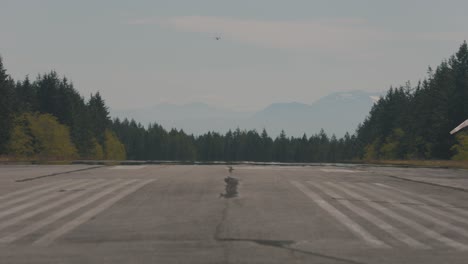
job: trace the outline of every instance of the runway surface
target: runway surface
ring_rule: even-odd
[[[468,192],[453,187],[450,183],[455,182],[457,187],[468,181],[467,170],[431,169],[402,169],[360,166],[234,166],[232,172],[225,165],[151,165],[99,167],[93,166],[34,166],[0,165],[0,263],[380,263],[465,263],[468,258]]]

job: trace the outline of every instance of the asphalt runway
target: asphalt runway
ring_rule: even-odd
[[[150,165],[101,167],[80,165],[64,166],[36,166],[0,165],[0,263],[204,263],[435,263],[468,263],[468,192],[462,188],[468,181],[468,172],[464,170],[371,167],[365,166],[234,166],[231,173],[226,165]]]

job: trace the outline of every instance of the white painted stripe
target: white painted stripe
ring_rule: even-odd
[[[35,205],[51,199],[57,197],[64,196],[65,193],[56,191],[53,192],[53,193],[43,196],[23,204],[11,208],[7,210],[3,211],[0,212],[0,219],[4,217],[15,213]],[[99,181],[91,182],[86,182],[73,186],[74,189],[78,189],[86,186],[92,184],[96,184],[103,181],[104,180],[97,180]]]
[[[36,190],[37,189],[39,189],[50,186],[50,182],[48,182],[40,185],[36,185],[29,188],[23,189],[10,193],[8,193],[2,196],[0,196],[0,201],[3,200],[25,193],[29,193]],[[16,183],[19,184],[24,184],[22,183]]]
[[[375,237],[369,233],[347,216],[342,213],[333,206],[302,184],[296,181],[292,181],[290,182],[312,200],[319,206],[330,214],[334,217],[352,232],[352,233],[361,238],[369,245],[376,248],[390,248],[390,246]]]
[[[418,195],[399,189],[385,184],[379,183],[375,183],[375,185],[393,190],[409,196],[417,197],[417,198],[422,200],[445,208],[446,209],[450,210],[462,215],[467,216],[468,216],[468,210],[467,210],[463,208],[457,207],[451,204],[423,195]],[[468,219],[466,219],[465,222],[468,222]]]
[[[68,180],[66,181],[60,181],[48,186],[48,188],[38,190],[38,191],[29,194],[25,196],[18,197],[18,198],[6,201],[1,204],[0,205],[0,209],[5,208],[9,206],[29,199],[33,199],[36,197],[48,192],[54,191],[54,190],[68,186],[74,184],[83,182],[83,180],[73,181]]]
[[[40,245],[45,246],[50,244],[56,239],[61,236],[69,232],[75,228],[88,221],[93,217],[103,211],[110,207],[118,201],[123,198],[132,193],[136,191],[150,182],[154,181],[154,179],[150,180],[146,180],[126,189],[102,203],[86,212],[78,217],[65,224],[59,228],[45,235],[33,243],[35,245]]]
[[[324,172],[335,173],[362,173],[363,171],[354,170],[344,169],[319,169]]]
[[[423,199],[414,199],[408,195],[398,192],[400,196],[398,196],[403,198],[407,201],[411,203],[419,204],[423,204],[422,208],[421,206],[420,208],[433,213],[440,215],[441,217],[450,219],[464,224],[468,222],[468,219],[451,213],[440,209],[441,208],[433,207],[429,205],[427,205],[424,201],[420,201]],[[387,188],[387,189],[381,191],[388,193],[393,193],[394,196],[395,194],[396,193],[392,190]]]
[[[393,205],[409,213],[428,221],[430,221],[441,226],[445,229],[451,230],[456,232],[461,235],[468,237],[468,230],[462,228],[454,225],[442,219],[426,213],[422,211],[420,207],[411,207],[407,205],[399,203],[395,198],[396,193],[381,189],[380,189],[376,193],[375,191],[374,195],[379,197],[383,197],[390,202],[394,203]],[[364,186],[360,185],[356,185],[357,188],[364,189],[369,193],[374,192]]]
[[[142,169],[148,166],[145,165],[117,165],[119,166],[114,166],[108,169],[115,170],[137,170]]]
[[[55,213],[46,218],[29,225],[22,229],[13,233],[11,233],[6,236],[0,238],[0,243],[9,243],[21,238],[54,222],[64,217],[85,206],[92,203],[105,196],[130,184],[137,180],[130,180],[112,186],[98,193],[93,195],[88,198],[73,205]]]
[[[95,185],[88,189],[82,192],[77,192],[68,196],[65,197],[52,203],[47,204],[44,206],[28,212],[5,221],[0,222],[0,230],[1,230],[5,228],[16,224],[21,221],[29,218],[53,208],[56,207],[73,200],[93,190],[109,184],[113,182],[103,182],[103,183]]]
[[[451,239],[440,234],[410,219],[400,215],[393,211],[374,202],[369,202],[367,198],[357,193],[338,185],[332,185],[337,189],[339,189],[351,197],[355,199],[361,200],[365,203],[371,207],[384,214],[401,222],[426,236],[438,241],[450,247],[463,251],[468,250],[468,245],[466,245]],[[366,190],[359,190],[360,193],[365,193],[369,194]],[[352,188],[356,187],[350,184],[345,185]]]
[[[430,247],[412,238],[406,234],[402,232],[378,217],[370,213],[364,209],[357,206],[346,200],[339,199],[336,201],[348,208],[350,210],[364,218],[369,222],[386,232],[392,236],[396,239],[404,243],[413,248],[420,249],[430,249]],[[321,184],[309,181],[309,183],[326,193],[328,195],[334,197],[338,197],[338,194]],[[332,184],[328,183],[329,185],[333,186]]]

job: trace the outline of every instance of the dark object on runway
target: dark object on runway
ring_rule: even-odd
[[[231,177],[226,177],[224,180],[226,184],[225,189],[225,193],[220,194],[220,197],[229,198],[237,197],[238,195],[237,187],[238,187],[239,180],[235,178]]]

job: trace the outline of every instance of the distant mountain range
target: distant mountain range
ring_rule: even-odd
[[[202,103],[194,103],[179,105],[163,103],[149,108],[132,109],[126,110],[111,109],[111,117],[132,118],[145,125],[156,122],[167,129],[176,128],[197,135],[211,131],[225,133],[230,129],[234,130],[238,127],[242,129],[256,129],[260,132],[264,127],[272,137],[279,135],[280,131],[284,130],[288,136],[300,136],[305,133],[311,135],[319,132],[322,127],[329,135],[334,134],[339,137],[343,136],[347,131],[352,134],[360,123],[365,119],[374,103],[379,99],[382,93],[373,93],[362,91],[348,91],[333,93],[322,98],[311,104],[307,104],[295,102],[271,104],[262,110],[255,112],[239,112],[212,106]]]

